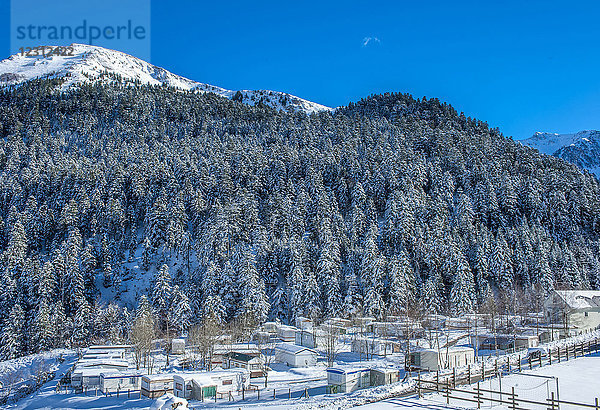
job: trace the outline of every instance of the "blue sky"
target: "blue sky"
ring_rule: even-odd
[[[528,137],[535,131],[569,132],[600,128],[600,1],[556,2],[547,0],[522,2],[440,1],[418,2],[414,1],[364,2],[349,1],[253,2],[151,1],[151,62],[175,73],[200,81],[233,89],[243,88],[252,89],[264,88],[285,91],[330,106],[343,105],[374,93],[389,91],[409,92],[416,96],[437,97],[450,103],[465,114],[484,120],[516,138]],[[3,57],[9,55],[9,2],[0,0],[0,51]],[[60,0],[52,2],[60,7]]]

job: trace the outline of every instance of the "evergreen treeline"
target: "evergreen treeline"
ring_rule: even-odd
[[[388,94],[368,98],[335,112],[310,115],[281,113],[261,106],[251,107],[210,94],[187,93],[161,87],[84,85],[62,93],[55,92],[56,81],[43,80],[0,91],[0,323],[4,359],[61,345],[83,345],[94,340],[126,338],[134,317],[156,311],[162,328],[181,330],[209,316],[223,323],[241,319],[259,321],[272,317],[286,322],[298,315],[321,317],[362,312],[376,316],[422,307],[431,312],[459,314],[472,311],[493,299],[513,300],[529,293],[539,295],[555,287],[596,288],[600,285],[599,244],[599,181],[574,166],[515,143],[480,121],[468,118],[435,99],[414,100],[410,95]],[[151,283],[134,314],[128,300],[118,301],[126,287],[130,295],[133,284]]]

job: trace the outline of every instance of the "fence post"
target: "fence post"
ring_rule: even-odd
[[[305,388],[305,397],[308,399],[309,398],[308,389],[309,388]]]
[[[439,376],[439,370],[437,370],[436,375],[436,392],[439,392],[439,385],[440,381]]]
[[[549,360],[549,364],[552,365],[552,348],[551,349],[550,347],[548,356]]]
[[[514,385],[511,389],[512,408],[514,410],[516,410],[516,401],[515,390]]]
[[[450,396],[450,390],[449,381],[447,381],[446,386],[446,401],[449,406],[450,400],[449,402]]]
[[[243,384],[242,385],[242,400],[245,400],[245,388]]]
[[[273,392],[273,398],[275,401],[276,397],[276,390],[274,387]]]
[[[476,391],[477,404],[477,408],[480,409],[481,407],[481,397],[480,386],[480,382],[477,382]]]
[[[531,356],[528,356],[529,367],[531,371],[532,368],[532,363]]]
[[[495,362],[495,372],[497,375],[498,371],[498,360],[496,357]]]
[[[485,381],[485,363],[486,362],[482,361],[481,372],[482,370],[482,375],[481,377],[482,381]]]
[[[595,398],[595,410],[600,410],[599,402],[598,398]]]
[[[421,398],[420,384],[421,384],[420,372],[418,372],[417,383],[416,387],[417,393],[418,398]]]
[[[468,368],[467,378],[467,382],[470,386],[471,382],[471,366],[469,363]]]
[[[257,388],[257,400],[260,400],[260,389]]]
[[[567,344],[566,349],[566,359],[568,362],[569,358],[569,347]]]
[[[455,388],[456,384],[456,370],[455,368],[451,369],[453,370],[452,375],[452,388]]]
[[[291,399],[291,388],[288,388],[288,399]]]
[[[539,367],[542,367],[542,355],[540,352],[539,359]]]
[[[521,363],[522,359],[521,358],[521,354],[519,354],[518,361],[518,369],[520,373],[522,370]]]
[[[509,374],[511,371],[510,355],[509,357],[508,355],[507,360],[507,370]]]
[[[554,410],[554,392],[551,392],[551,409]]]

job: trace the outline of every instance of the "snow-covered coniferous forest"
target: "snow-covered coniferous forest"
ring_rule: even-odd
[[[0,89],[0,305],[1,359],[8,359],[56,347],[74,347],[129,340],[135,324],[151,313],[156,316],[161,333],[181,334],[195,324],[210,322],[220,325],[256,324],[272,318],[290,324],[297,315],[318,319],[362,313],[376,317],[415,310],[456,315],[486,309],[513,310],[537,305],[552,288],[598,288],[600,284],[600,189],[597,178],[558,158],[547,156],[504,137],[487,123],[466,116],[433,97],[417,99],[407,94],[374,95],[333,111],[285,112],[258,102],[252,106],[213,94],[142,84],[82,83],[58,92],[65,78],[34,80]]]

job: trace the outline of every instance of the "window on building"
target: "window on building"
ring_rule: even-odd
[[[589,316],[588,312],[584,312],[584,316],[587,317]]]
[[[221,384],[226,385],[232,385],[232,380],[223,380],[223,383]]]

